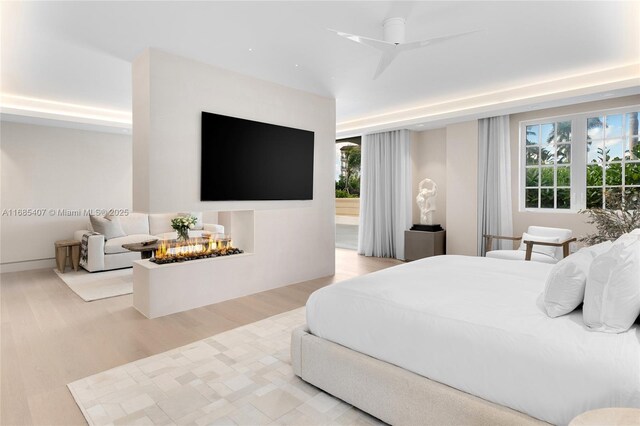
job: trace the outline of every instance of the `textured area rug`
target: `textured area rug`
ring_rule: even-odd
[[[306,383],[293,374],[290,364],[290,338],[292,330],[305,322],[305,309],[300,308],[181,347],[100,373],[71,383],[68,387],[90,425],[125,424],[187,425],[295,425],[338,424],[380,425],[380,421]]]
[[[108,298],[132,293],[133,289],[133,281],[132,268],[90,273],[81,269],[77,272],[72,270],[62,273],[55,269],[53,270],[61,280],[74,292],[85,301],[90,301]]]

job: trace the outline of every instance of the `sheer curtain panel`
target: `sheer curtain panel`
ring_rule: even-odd
[[[408,229],[411,223],[411,164],[410,160],[411,142],[411,134],[407,129],[374,134],[364,135],[362,143],[361,172],[361,205],[358,253],[368,256],[404,258],[404,231]]]
[[[478,255],[484,255],[488,249],[485,245],[484,234],[511,236],[513,231],[512,218],[510,149],[509,122],[509,115],[482,119],[478,121],[478,162]],[[494,244],[494,249],[513,249],[513,242],[508,240],[496,240]]]

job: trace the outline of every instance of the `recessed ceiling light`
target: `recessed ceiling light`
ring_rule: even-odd
[[[248,49],[250,53],[251,52],[254,50],[251,48]]]
[[[300,66],[297,64],[295,64],[296,69],[298,67]]]

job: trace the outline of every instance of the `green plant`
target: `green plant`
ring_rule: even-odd
[[[350,194],[344,190],[340,189],[337,189],[336,191],[335,198],[359,198],[359,195],[355,194]]]
[[[336,194],[336,198],[358,198],[360,190],[360,175],[361,153],[360,146],[357,145],[341,147],[341,161],[343,164],[342,173],[339,178],[335,183]],[[348,195],[345,195],[338,191],[343,191]]]
[[[344,171],[345,189],[347,193],[352,194],[359,191],[360,176],[359,176],[361,160],[361,151],[360,146],[354,145],[356,146],[349,146],[342,148],[341,152],[343,153],[346,166]],[[356,189],[351,186],[356,182],[357,182],[358,191],[353,191]]]
[[[610,207],[606,209],[598,208],[594,208],[580,211],[580,213],[589,215],[589,219],[587,222],[596,226],[597,232],[580,238],[581,241],[591,245],[610,240],[614,240],[623,234],[640,227],[640,194],[636,191],[632,189],[626,189],[622,195],[622,191],[613,189],[605,191],[606,206]]]

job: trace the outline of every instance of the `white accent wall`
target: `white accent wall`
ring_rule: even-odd
[[[438,185],[438,192],[436,200],[436,211],[434,215],[434,223],[442,225],[446,229],[447,204],[446,159],[447,151],[446,130],[442,128],[437,129],[414,132],[412,136],[412,162],[413,166],[412,175],[412,179],[413,183],[412,188],[413,223],[418,224],[420,220],[420,212],[415,199],[418,193],[420,181],[428,177]]]
[[[477,196],[478,129],[477,120],[450,125],[446,127],[446,179],[447,185],[446,192],[447,254],[468,255],[477,256],[477,211],[478,207]]]
[[[131,136],[65,128],[2,121],[0,128],[0,163],[1,177],[0,210],[25,209],[45,209],[45,216],[10,216],[7,212],[0,218],[1,228],[0,263],[4,272],[42,267],[54,266],[54,241],[61,239],[71,239],[75,231],[83,228],[89,218],[59,215],[58,209],[65,209],[74,211],[86,209],[131,209],[132,198],[131,193],[132,166],[131,157]],[[55,209],[55,214],[51,216],[50,209]]]
[[[477,255],[477,174],[478,148],[477,121],[473,120],[449,125],[445,128],[422,131],[414,134],[413,144],[413,193],[417,193],[419,181],[429,176],[438,183],[439,194],[445,193],[445,205],[441,206],[442,197],[438,199],[437,221],[441,221],[447,232],[447,254]],[[558,213],[519,211],[519,130],[520,122],[524,121],[604,110],[640,104],[640,95],[630,96],[593,102],[581,103],[562,107],[543,109],[510,115],[513,222],[513,236],[521,235],[531,225],[570,228],[577,238],[595,231],[594,226],[587,223],[587,216],[575,213]],[[419,220],[418,208],[414,206],[414,223]]]
[[[511,161],[512,177],[513,230],[515,235],[522,235],[530,225],[547,226],[571,229],[577,238],[596,231],[594,226],[586,223],[588,216],[575,213],[555,213],[520,211],[519,206],[519,191],[520,187],[519,176],[520,165],[519,132],[520,122],[525,121],[583,113],[636,105],[640,105],[640,95],[630,96],[594,102],[583,103],[569,106],[545,109],[510,115],[510,122]]]
[[[133,204],[135,211],[158,212],[181,211],[221,211],[254,210],[254,256],[246,257],[242,268],[238,268],[236,278],[248,292],[256,292],[333,274],[335,269],[334,230],[335,100],[293,89],[208,65],[149,48],[136,59],[133,65]],[[200,131],[202,111],[308,130],[315,132],[314,171],[314,195],[311,201],[220,202],[200,202]],[[210,158],[211,173],[215,173],[215,164],[224,158]],[[224,176],[219,183],[224,185]]]

